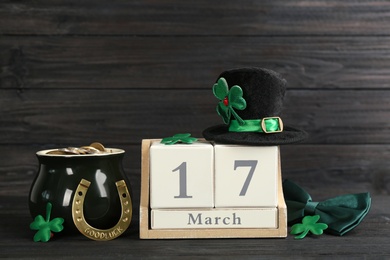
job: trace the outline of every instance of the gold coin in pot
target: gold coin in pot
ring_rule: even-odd
[[[90,145],[90,146],[95,148],[99,150],[100,151],[104,152],[105,150],[105,148],[101,143],[95,142],[91,144]]]

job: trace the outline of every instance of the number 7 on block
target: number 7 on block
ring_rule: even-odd
[[[236,170],[238,166],[239,167],[250,167],[250,169],[246,179],[239,195],[240,196],[245,196],[252,178],[256,168],[258,161],[256,160],[235,160],[234,163],[234,170]]]
[[[260,147],[256,146],[242,146],[215,144],[214,148],[215,164],[215,208],[243,207],[277,207],[277,179],[279,167],[279,146]]]

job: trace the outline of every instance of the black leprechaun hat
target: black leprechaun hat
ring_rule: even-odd
[[[299,142],[305,139],[307,134],[303,131],[290,126],[284,126],[280,115],[282,110],[283,100],[286,89],[286,80],[282,78],[279,74],[271,70],[260,68],[241,68],[225,71],[219,77],[213,87],[213,93],[220,101],[217,106],[217,113],[222,117],[225,124],[207,128],[203,131],[203,135],[206,140],[213,141],[219,143],[248,145],[267,146],[287,144]]]

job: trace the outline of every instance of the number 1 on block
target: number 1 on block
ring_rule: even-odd
[[[151,144],[150,151],[150,206],[152,209],[181,208],[212,208],[214,205],[214,195],[213,190],[214,182],[213,173],[214,157],[213,146],[207,142],[199,142],[189,145],[185,144],[165,145],[157,141]]]
[[[184,162],[182,164],[172,171],[174,172],[179,171],[179,194],[178,196],[174,196],[174,198],[192,198],[192,196],[188,196],[187,193],[187,164],[188,163]]]

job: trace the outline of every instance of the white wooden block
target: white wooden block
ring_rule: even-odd
[[[204,141],[191,144],[185,144],[165,145],[158,141],[151,144],[150,151],[150,202],[151,208],[172,208],[205,207],[214,207],[214,202],[213,185],[214,155],[213,146],[209,143]]]
[[[256,146],[244,146],[215,144],[215,207],[276,207],[277,203],[277,180],[279,165],[279,146],[273,146],[262,147]]]
[[[160,209],[151,211],[151,229],[211,229],[215,228],[219,229],[236,228],[238,229],[243,228],[277,228],[277,208],[268,208],[244,209],[240,209],[208,209],[210,210],[202,209],[198,210],[194,209],[180,210],[165,210]]]

